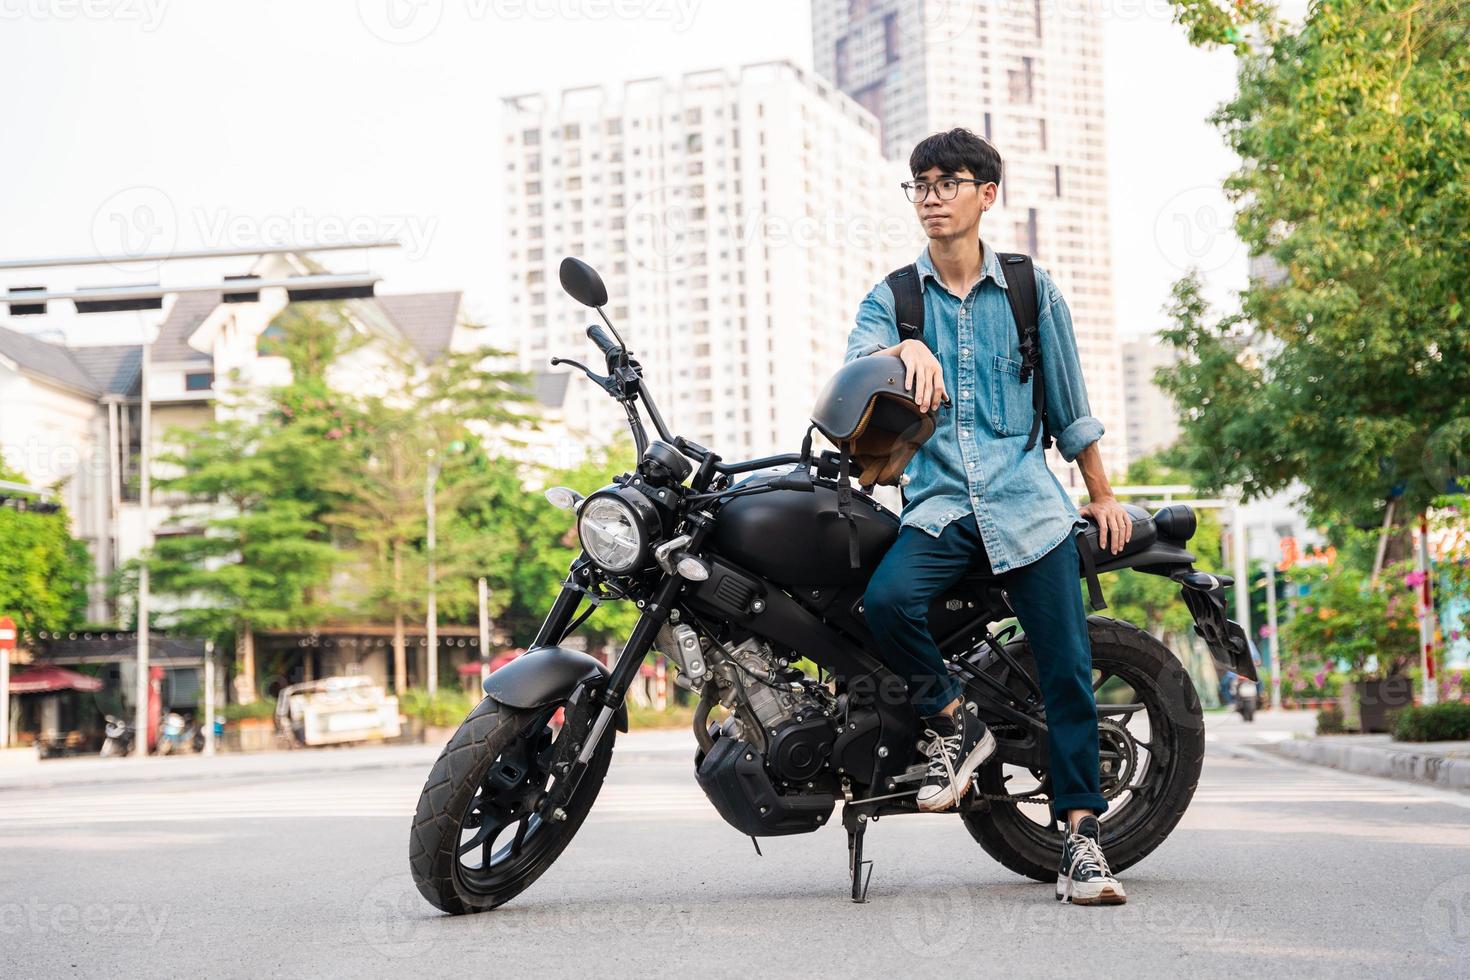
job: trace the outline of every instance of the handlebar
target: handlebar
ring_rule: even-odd
[[[598,348],[605,356],[610,355],[615,351],[619,349],[617,344],[609,337],[600,325],[594,323],[587,328],[586,335]]]

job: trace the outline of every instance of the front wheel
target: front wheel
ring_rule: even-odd
[[[552,781],[552,763],[560,738],[572,737],[566,725],[553,732],[552,721],[564,700],[534,709],[515,709],[487,696],[466,718],[439,756],[423,788],[410,836],[410,865],[417,888],[434,907],[454,915],[488,910],[503,904],[527,888],[556,860],[575,835],[596,798],[609,766],[615,735],[614,726],[607,727],[574,794],[555,819],[544,819],[536,808]]]
[[[1102,845],[1111,868],[1118,872],[1140,861],[1162,843],[1182,817],[1193,796],[1201,772],[1205,746],[1202,709],[1190,676],[1172,652],[1148,633],[1128,623],[1101,616],[1089,616],[1095,697],[1098,704],[1101,790],[1110,807],[1101,818]],[[1045,803],[993,802],[988,808],[964,812],[963,820],[971,834],[992,857],[1011,870],[1040,881],[1055,881],[1063,842]],[[1007,765],[985,765],[977,774],[977,787],[984,793],[1002,795],[1050,795],[1048,773]],[[1026,672],[1035,678],[1034,657],[1024,638],[1005,646]],[[1018,678],[1009,683],[1018,694],[1025,694]]]

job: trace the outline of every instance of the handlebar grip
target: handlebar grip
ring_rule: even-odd
[[[586,335],[598,348],[605,356],[616,349],[618,345],[609,337],[600,325],[592,324],[587,328]]]

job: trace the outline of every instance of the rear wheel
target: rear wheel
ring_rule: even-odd
[[[1190,676],[1172,652],[1149,634],[1128,623],[1106,617],[1089,616],[1095,697],[1098,701],[1101,787],[1110,809],[1101,817],[1102,843],[1111,868],[1118,872],[1140,861],[1162,843],[1182,817],[1191,800],[1201,772],[1205,745],[1202,710]],[[1047,803],[992,802],[988,808],[964,812],[963,819],[971,834],[992,857],[1011,870],[1040,881],[1055,881],[1063,839],[1052,823]],[[1001,795],[1051,794],[1048,772],[1004,764],[984,766],[977,774],[977,788],[983,793]],[[1034,657],[1024,637],[1005,646],[1031,678],[1035,677]],[[1024,682],[1015,677],[1009,684],[1024,698]]]
[[[504,903],[531,885],[559,856],[576,833],[595,800],[609,765],[615,737],[614,726],[608,726],[573,796],[556,816],[542,814],[537,807],[552,783],[552,764],[561,738],[573,737],[566,725],[554,731],[552,721],[564,700],[534,709],[514,709],[487,697],[470,713],[443,750],[427,780],[418,803],[410,838],[410,865],[417,888],[433,906],[452,914],[486,911]]]

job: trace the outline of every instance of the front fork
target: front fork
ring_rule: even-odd
[[[659,631],[667,620],[674,600],[683,584],[683,578],[667,573],[658,583],[651,598],[645,601],[641,614],[601,690],[584,692],[592,698],[586,709],[595,712],[590,731],[564,776],[556,782],[541,806],[546,813],[558,813],[573,794],[606,731],[623,703],[626,693]],[[592,580],[591,563],[583,556],[574,563],[570,574],[536,636],[533,646],[557,646],[567,634],[580,603]]]

